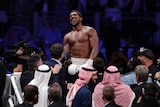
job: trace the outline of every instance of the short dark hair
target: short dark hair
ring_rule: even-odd
[[[42,57],[38,54],[36,54],[32,55],[30,58],[29,56],[28,63],[28,67],[30,70],[34,70],[34,68],[35,68],[37,63],[41,58]]]
[[[57,43],[53,44],[50,48],[50,50],[52,58],[59,59],[61,56],[63,52],[63,47],[60,43]]]
[[[24,88],[24,98],[25,100],[31,102],[32,100],[33,102],[36,94],[37,96],[39,92],[38,91],[38,87],[34,85],[26,85]]]
[[[74,12],[79,13],[77,14],[81,17],[83,17],[80,11],[76,10],[72,10],[70,13]]]
[[[58,84],[60,83],[53,83],[53,84],[49,86],[48,91],[48,93],[49,97],[53,100],[51,101],[57,101],[61,100],[62,96],[62,89],[60,85]]]
[[[109,101],[113,101],[115,97],[114,90],[114,88],[110,85],[105,85],[103,88],[103,99],[105,99]]]
[[[103,59],[101,57],[97,57],[93,59],[93,66],[97,71],[102,73],[102,71],[103,73],[105,69],[104,66],[105,68],[105,63]]]
[[[156,95],[158,91],[158,87],[153,83],[149,83],[145,84],[144,88],[145,96],[157,97],[156,96]]]

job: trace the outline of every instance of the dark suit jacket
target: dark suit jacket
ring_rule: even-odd
[[[23,72],[22,73],[20,79],[20,83],[22,91],[23,91],[25,86],[34,78],[34,75],[35,71],[33,70],[28,70]]]
[[[67,90],[66,83],[65,85],[66,72],[67,72],[64,67],[62,67],[59,72],[58,74],[53,74],[52,72],[50,80],[49,85],[53,84],[54,82],[58,82],[62,88],[62,95],[63,93],[62,99],[64,100]],[[50,61],[45,61],[42,63],[49,65],[47,66],[52,66],[53,67],[57,64],[59,64],[54,60],[48,60]],[[56,76],[57,79],[55,79],[55,75],[57,75],[57,78]]]
[[[153,98],[142,98],[141,102],[139,103],[133,104],[132,107],[160,107],[160,104],[159,104],[157,99]]]
[[[59,101],[56,101],[54,102],[47,107],[66,107],[65,104]]]
[[[111,102],[104,107],[122,107],[118,105],[113,101],[114,102]]]
[[[92,107],[92,94],[90,90],[89,90],[87,86],[84,86],[80,88],[77,93],[76,92],[75,98],[72,103],[72,107]]]
[[[134,103],[136,103],[139,97],[143,95],[142,90],[143,87],[144,89],[144,85],[147,83],[143,83],[137,86],[138,87],[133,88],[133,92],[135,93],[135,98],[133,102]]]

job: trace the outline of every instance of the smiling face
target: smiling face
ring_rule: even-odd
[[[80,17],[80,15],[76,12],[74,11],[70,13],[70,23],[72,26],[76,26],[82,21],[82,17]]]

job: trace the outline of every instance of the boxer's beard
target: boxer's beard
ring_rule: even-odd
[[[76,22],[78,23],[72,24],[73,27],[77,27],[79,23],[80,22]]]

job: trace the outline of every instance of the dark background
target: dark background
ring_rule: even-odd
[[[160,0],[117,0],[119,1],[113,0],[0,0],[0,35],[1,49],[5,51],[9,48],[5,42],[8,41],[12,41],[16,37],[10,38],[5,38],[5,36],[11,27],[15,24],[24,28],[29,34],[32,41],[37,48],[41,46],[40,40],[37,40],[37,36],[45,21],[48,17],[52,18],[55,26],[60,30],[63,36],[72,29],[69,23],[69,14],[72,9],[76,9],[83,13],[83,21],[84,25],[88,25],[94,27],[97,31],[99,36],[100,42],[100,51],[103,56],[107,62],[110,58],[112,53],[118,50],[122,51],[127,58],[130,58],[136,49],[142,46],[149,48],[154,52],[156,58],[160,57],[160,31],[159,27],[160,23]],[[18,39],[12,43],[20,41],[20,39]],[[27,38],[26,41],[30,41]]]

